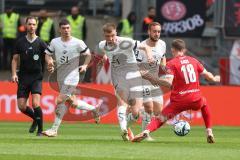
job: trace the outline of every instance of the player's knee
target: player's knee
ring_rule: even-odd
[[[139,115],[139,110],[137,109],[132,109],[131,112],[134,117],[138,117]]]
[[[40,102],[36,101],[32,101],[34,102],[32,104],[33,108],[40,106]]]
[[[24,112],[26,109],[26,105],[20,104],[18,104],[18,107],[21,112]]]
[[[144,104],[144,111],[149,114],[152,114],[153,113],[153,109],[152,105],[148,104]]]
[[[62,103],[63,103],[63,99],[59,96],[58,96],[55,101],[55,104],[58,105]]]
[[[23,112],[24,111],[26,110],[26,106],[27,107],[25,102],[19,102],[18,100],[18,106],[19,110]]]
[[[134,106],[136,103],[136,99],[130,99],[129,98],[128,103],[130,106]]]
[[[76,108],[77,107],[77,103],[73,100],[71,99],[67,99],[69,100],[65,101],[65,105],[72,108]]]
[[[151,108],[145,108],[145,112],[151,115],[153,113],[153,109]]]
[[[74,95],[70,96],[69,96],[66,101],[65,103],[67,107],[68,106],[72,108],[76,108],[78,106],[78,102],[76,96]]]

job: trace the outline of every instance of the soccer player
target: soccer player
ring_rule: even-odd
[[[57,98],[56,103],[57,107],[56,110],[56,114],[54,122],[51,128],[47,130],[42,132],[45,136],[53,137],[57,136],[57,132],[60,125],[63,117],[68,109],[66,105],[82,110],[92,111],[96,123],[100,123],[100,118],[98,113],[99,105],[95,106],[89,104],[81,100],[77,99],[74,95],[77,91],[76,88],[79,82],[79,72],[81,73],[85,72],[90,61],[91,57],[90,51],[84,42],[81,40],[71,36],[71,28],[68,20],[62,19],[59,24],[60,37],[53,39],[50,44],[46,50],[47,63],[49,73],[54,71],[53,56],[56,63],[57,69],[57,80],[60,92]],[[80,58],[79,60],[80,55],[86,56],[86,58],[83,65],[79,66]]]
[[[155,60],[155,64],[149,64],[147,61],[146,54],[145,54],[140,51],[136,51],[135,54],[136,58],[140,65],[142,65],[145,69],[149,70],[150,73],[156,75],[154,76],[158,76],[159,72],[159,67],[163,68],[164,69],[166,65],[166,59],[165,55],[166,51],[166,43],[162,40],[160,39],[161,25],[157,22],[151,22],[148,26],[148,33],[149,37],[141,43],[141,44],[149,46],[152,50],[152,55]],[[144,110],[142,116],[142,130],[145,130],[148,123],[149,125],[151,118],[153,114],[157,116],[159,115],[162,109],[163,104],[163,100],[162,91],[157,86],[153,86],[148,80],[143,79],[143,100]],[[148,137],[147,140],[154,140],[150,137]]]
[[[27,35],[21,38],[17,41],[12,61],[12,81],[18,83],[17,95],[17,99],[18,107],[21,112],[33,119],[33,122],[29,130],[30,133],[33,133],[38,126],[37,136],[41,136],[43,126],[42,111],[40,107],[40,98],[42,90],[42,81],[44,68],[44,64],[45,54],[44,52],[47,47],[47,45],[35,34],[37,26],[37,19],[34,17],[27,17],[26,21],[26,25]],[[32,95],[32,103],[33,111],[28,105],[27,107],[27,102],[30,91]],[[17,75],[17,67],[20,60],[20,67]]]
[[[214,82],[220,82],[220,76],[213,76],[213,74],[209,72],[204,68],[200,62],[195,59],[184,54],[186,50],[185,43],[183,40],[177,39],[172,42],[172,46],[171,50],[174,58],[167,63],[167,72],[171,75],[164,79],[159,79],[159,78],[145,72],[142,72],[144,78],[148,79],[152,84],[161,86],[161,85],[170,87],[172,88],[171,93],[170,100],[170,104],[162,110],[162,112],[159,117],[153,117],[150,123],[147,127],[145,131],[136,136],[132,141],[137,142],[141,141],[147,137],[149,133],[153,132],[164,124],[167,120],[172,118],[183,111],[190,110],[197,110],[201,109],[202,114],[205,124],[206,128],[207,142],[210,143],[214,143],[214,136],[212,131],[211,118],[209,107],[205,98],[201,94],[199,86],[199,76],[202,75],[208,80]]]
[[[111,23],[106,23],[103,27],[103,32],[105,40],[101,41],[98,45],[98,53],[103,55],[105,61],[107,57],[111,65],[111,71],[112,83],[113,83],[118,101],[118,105],[117,114],[120,126],[122,133],[122,137],[125,142],[129,140],[127,125],[127,119],[126,115],[127,106],[130,105],[131,107],[131,112],[128,116],[129,121],[136,121],[139,116],[139,109],[142,105],[142,82],[141,75],[138,68],[136,58],[134,54],[134,49],[139,49],[144,50],[147,55],[148,62],[153,63],[153,59],[151,55],[151,51],[150,48],[144,45],[140,45],[140,43],[130,38],[122,37],[117,36],[116,28],[115,24]]]

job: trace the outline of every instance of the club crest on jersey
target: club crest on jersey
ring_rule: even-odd
[[[67,50],[63,50],[63,54],[66,54],[67,52]]]
[[[33,57],[33,58],[36,62],[39,58],[39,55],[35,54]]]

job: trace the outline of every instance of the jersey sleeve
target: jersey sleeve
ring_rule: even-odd
[[[168,62],[166,66],[166,74],[171,75],[175,76],[173,75],[175,75],[175,70],[173,64],[170,62]]]
[[[203,72],[205,68],[203,66],[198,60],[197,63],[197,70],[199,74]]]
[[[14,47],[14,51],[13,54],[20,54],[21,50],[20,52],[20,46],[19,48],[20,44],[20,41],[17,41]]]
[[[86,51],[90,51],[89,50],[86,44],[81,40],[79,42],[79,50],[80,54],[82,54],[86,52]]]
[[[166,44],[163,40],[163,53],[162,57],[165,58],[166,58]]]
[[[140,41],[136,40],[134,40],[132,41],[133,45],[133,50],[139,49],[139,48],[141,45]]]
[[[96,45],[95,51],[97,55],[104,55],[105,54],[104,49],[105,44],[104,43],[102,40],[97,46]]]
[[[45,53],[45,49],[46,50],[48,46],[47,45],[44,41],[41,41],[41,49],[42,53],[46,54]]]
[[[54,42],[53,39],[47,47],[45,51],[45,53],[51,56],[53,55],[55,51],[54,46]]]

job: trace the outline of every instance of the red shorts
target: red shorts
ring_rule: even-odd
[[[162,115],[168,118],[169,119],[173,118],[173,117],[182,112],[188,110],[198,110],[202,108],[202,107],[207,105],[206,99],[203,96],[202,98],[196,101],[190,102],[183,102],[185,103],[179,102],[170,102],[170,104],[165,107],[162,111]]]

